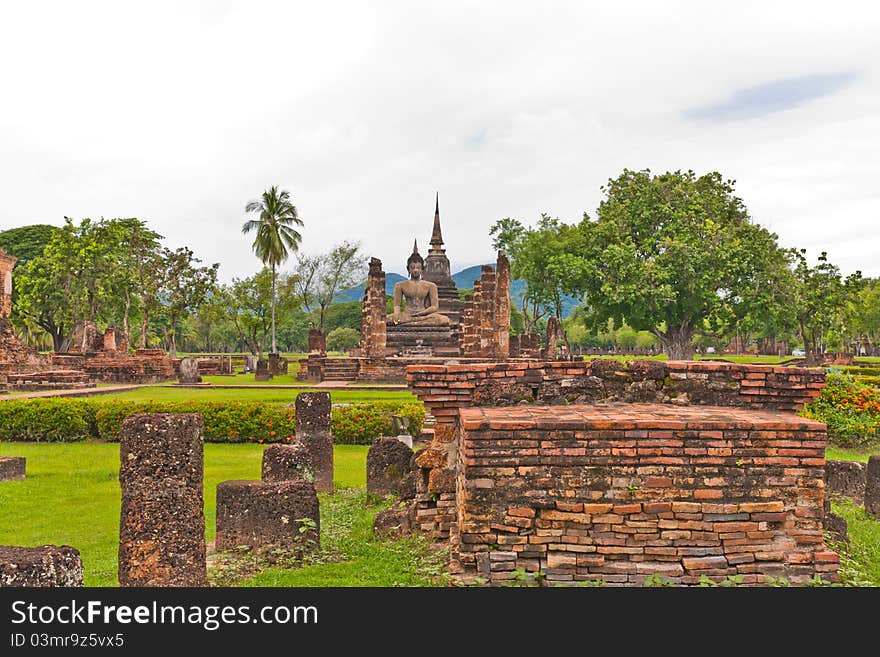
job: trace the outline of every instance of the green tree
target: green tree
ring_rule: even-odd
[[[286,190],[278,190],[277,186],[272,186],[262,194],[261,199],[249,201],[245,207],[246,213],[258,213],[259,219],[246,220],[241,229],[245,235],[255,230],[256,234],[252,247],[258,258],[270,268],[272,281],[272,300],[271,319],[272,353],[277,353],[275,321],[276,286],[276,272],[279,265],[286,261],[290,253],[298,250],[302,237],[293,226],[304,226]]]
[[[562,320],[563,298],[566,294],[579,295],[578,287],[582,278],[582,260],[576,253],[577,241],[574,227],[563,223],[556,218],[543,213],[536,227],[526,227],[516,219],[506,218],[498,220],[490,230],[494,248],[505,251],[511,260],[511,277],[525,281],[526,289],[522,298],[520,311],[524,318],[524,332],[529,333],[535,330],[537,322],[547,314]]]
[[[806,250],[790,251],[794,261],[794,280],[793,309],[801,338],[804,342],[807,363],[818,363],[818,355],[824,351],[826,336],[832,331],[839,328],[845,316],[845,312],[850,303],[855,299],[862,285],[861,272],[856,272],[844,279],[838,267],[829,261],[826,252],[822,252],[815,267],[810,265],[806,257]]]
[[[294,285],[298,299],[311,318],[312,327],[325,332],[329,306],[333,304],[339,292],[355,285],[364,279],[366,272],[366,259],[360,252],[360,244],[344,241],[333,248],[329,253],[313,256],[300,254],[297,259],[297,264],[294,274]]]
[[[176,335],[180,321],[185,315],[196,310],[215,292],[218,263],[205,267],[198,266],[201,260],[195,257],[192,251],[187,247],[181,247],[173,251],[167,248],[162,249],[163,284],[159,294],[164,302],[162,307],[167,316],[167,323],[164,327],[171,358],[177,357],[177,339]]]
[[[242,279],[235,278],[230,286],[225,286],[219,300],[226,306],[226,316],[232,323],[245,349],[255,355],[262,357],[266,342],[272,329],[273,275],[269,269],[265,268],[253,276]],[[277,307],[283,317],[288,317],[298,308],[298,302],[292,291],[292,281],[290,276],[282,276],[274,282],[280,291]]]
[[[18,259],[16,266],[22,266],[31,260],[43,254],[45,247],[54,235],[60,230],[56,226],[41,224],[34,224],[10,229],[0,232],[0,246]]]
[[[655,334],[672,360],[693,358],[692,340],[696,335],[717,334],[736,316],[743,316],[754,303],[752,292],[759,286],[761,275],[776,246],[776,236],[751,221],[743,201],[734,195],[734,181],[724,181],[716,171],[699,177],[692,171],[651,175],[650,170],[636,171],[625,170],[618,178],[611,180],[601,189],[605,194],[593,223],[586,215],[579,227],[584,238],[576,245],[581,258],[588,323],[600,328],[609,320]]]
[[[863,347],[868,355],[879,355],[878,346],[880,346],[880,278],[866,279],[864,285],[851,309],[852,324],[859,347]]]
[[[361,339],[360,332],[354,329],[346,327],[338,327],[328,332],[326,341],[328,349],[332,351],[344,352],[358,345]]]

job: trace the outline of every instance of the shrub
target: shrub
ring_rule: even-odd
[[[0,441],[34,441],[69,442],[95,438],[111,442],[118,440],[120,428],[125,417],[138,413],[202,413],[205,442],[277,442],[289,440],[295,434],[295,412],[293,406],[265,402],[175,401],[138,402],[118,400],[26,399],[0,401]],[[392,414],[405,415],[411,419],[409,432],[417,437],[424,423],[425,410],[419,402],[376,401],[332,408],[331,425],[334,441],[338,444],[368,444],[379,435],[393,435]]]
[[[880,368],[876,367],[852,366],[847,366],[840,368],[844,373],[859,376],[880,376]]]
[[[880,389],[856,381],[852,376],[844,374],[829,374],[826,386],[819,397],[804,408],[803,415],[826,423],[830,442],[841,447],[866,447],[880,442]]]
[[[84,440],[95,435],[95,414],[93,405],[89,401],[74,399],[36,399],[10,399],[0,402],[0,440],[10,441],[71,442]]]
[[[414,438],[419,435],[424,424],[425,412],[421,403],[415,402],[376,401],[334,408],[331,415],[332,433],[337,444],[371,444],[374,438],[383,435],[389,436],[394,435],[392,415],[403,415],[410,418],[409,432]]]
[[[116,441],[124,418],[137,413],[201,413],[204,421],[204,437],[206,442],[280,442],[294,433],[294,411],[292,407],[264,402],[174,401],[137,402],[131,401],[109,401],[97,404],[96,419],[98,437],[107,441]]]

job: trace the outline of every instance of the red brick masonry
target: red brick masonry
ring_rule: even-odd
[[[654,573],[683,584],[697,584],[703,574],[720,581],[729,575],[742,575],[744,583],[761,583],[771,576],[802,583],[817,574],[827,581],[837,581],[838,555],[824,547],[822,530],[826,426],[789,413],[727,407],[650,404],[613,404],[487,408],[464,408],[459,411],[456,487],[457,517],[452,533],[453,562],[493,579],[506,579],[515,568],[544,574],[550,583],[601,579],[610,583],[637,585]]]
[[[590,361],[508,361],[497,363],[472,363],[456,365],[413,365],[407,368],[407,380],[414,393],[422,400],[439,423],[455,423],[458,408],[473,406],[507,406],[525,403],[545,405],[613,401],[730,406],[793,411],[797,411],[820,393],[825,384],[825,369],[794,368],[714,362],[634,360],[626,364],[610,359],[597,359]]]

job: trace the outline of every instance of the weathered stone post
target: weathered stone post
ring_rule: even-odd
[[[559,346],[562,330],[561,324],[556,317],[549,317],[547,323],[546,335],[547,339],[547,344],[545,356],[548,360],[556,360],[559,356]]]
[[[381,260],[372,257],[369,264],[369,273],[362,306],[362,327],[361,348],[363,356],[370,358],[381,358],[385,356],[387,337],[385,289],[386,281]]]
[[[308,354],[322,357],[326,356],[326,334],[319,329],[313,329],[315,328],[309,330],[308,337]]]
[[[320,530],[319,503],[315,489],[311,483],[301,480],[281,481],[226,481],[217,485],[216,550],[228,550],[240,546],[248,546],[258,553],[274,549],[308,552],[318,546]]]
[[[200,414],[139,414],[125,418],[120,433],[120,482],[122,490],[118,578],[121,586],[206,586],[206,570],[205,520],[203,510],[203,420]]]
[[[872,455],[869,459],[866,471],[865,490],[864,505],[867,513],[876,516],[880,516],[880,455]]]
[[[192,384],[201,383],[202,379],[199,373],[198,359],[191,357],[186,357],[181,359],[179,366],[179,375],[178,379],[180,384]]]
[[[320,492],[333,492],[333,443],[331,433],[331,401],[329,392],[305,392],[297,395],[295,403],[295,430],[297,441],[307,449],[313,470],[315,489]]]
[[[263,453],[261,469],[261,479],[266,482],[273,482],[295,480],[314,482],[314,475],[310,455],[305,445],[297,443],[296,444],[286,445],[277,444],[268,446]]]
[[[26,457],[0,457],[0,481],[6,481],[26,478]]]
[[[0,546],[0,587],[81,587],[83,583],[83,567],[79,551],[71,546],[44,545],[39,547]]]
[[[378,437],[368,450],[367,461],[367,493],[378,495],[393,494],[402,499],[406,500],[414,498],[416,491],[417,473],[418,469],[414,462],[414,454],[412,449],[396,438],[388,437]]]

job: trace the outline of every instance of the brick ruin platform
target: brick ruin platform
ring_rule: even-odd
[[[575,575],[601,576],[609,582],[635,584],[648,573],[647,566],[614,565],[624,572],[595,571],[609,561],[641,563],[675,561],[678,567],[656,573],[691,584],[701,562],[691,561],[698,557],[725,557],[726,565],[717,560],[702,563],[707,574],[736,572],[756,584],[761,577],[782,571],[799,580],[819,572],[827,580],[836,576],[837,557],[822,547],[825,427],[794,415],[825,386],[825,370],[704,362],[595,360],[591,361],[509,361],[408,367],[406,380],[436,420],[433,441],[414,458],[422,473],[413,509],[415,529],[454,543],[455,566],[504,578],[520,559],[538,559],[529,568],[574,567],[574,572],[556,571],[559,581],[574,581]],[[522,545],[545,520],[544,511],[568,512],[555,504],[610,504],[610,511],[591,506],[591,514],[628,516],[609,530],[611,542],[584,547],[583,554],[603,555],[608,547],[627,548],[619,553],[633,558],[611,557],[590,566],[585,557],[554,558],[522,555],[503,545]],[[540,465],[549,468],[541,481],[532,481],[532,494],[517,503],[523,514],[490,515],[488,534],[501,532],[498,543],[473,538],[473,524],[463,524],[465,483],[473,486],[473,499],[487,504],[505,491],[494,482],[509,477],[512,491]],[[485,467],[498,470],[483,476],[462,472],[466,452],[475,446],[463,419],[483,418],[482,413],[493,414],[489,430],[499,442]],[[744,526],[747,541],[769,541],[774,550],[753,551],[740,563],[730,562],[732,528],[712,526],[712,522],[783,523],[779,526]],[[689,538],[709,543],[680,546],[689,550],[680,554],[674,538],[660,536],[649,554],[628,542],[637,538],[612,534],[652,534],[660,530],[699,532]],[[632,414],[637,407],[644,409],[659,435],[639,436]],[[615,473],[592,488],[583,485],[584,468],[598,468]],[[582,432],[586,444],[569,434],[572,444],[555,445],[555,431]],[[588,445],[605,440],[604,432],[614,439],[604,453],[587,450]],[[736,505],[766,503],[780,511],[746,511]],[[681,519],[673,509],[642,504],[690,504]],[[678,521],[710,524],[678,529],[665,525]],[[784,520],[756,517],[752,513],[788,514]],[[475,558],[490,545],[498,545],[491,557]],[[634,479],[650,475],[660,481],[637,483]],[[554,503],[548,507],[531,504],[532,498]],[[553,527],[559,538],[573,527]],[[546,541],[555,544],[577,543],[581,535],[577,539]],[[711,441],[719,444],[693,445],[686,441]],[[580,459],[572,474],[563,468]],[[733,417],[743,427],[726,428]],[[669,444],[640,444],[655,439]],[[761,412],[772,412],[771,424]]]
[[[216,529],[216,550],[229,550],[241,546],[248,546],[259,553],[277,549],[299,551],[308,551],[318,547],[320,530],[319,504],[315,487],[309,482],[302,480],[272,482],[260,481],[231,481],[223,482],[217,486]],[[312,528],[305,527],[304,522],[306,518],[315,524]]]
[[[83,583],[83,567],[79,551],[73,547],[46,545],[37,547],[0,546],[0,587],[81,587]]]
[[[0,457],[0,481],[20,480],[26,478],[26,457]]]
[[[458,509],[452,543],[453,563],[494,580],[507,578],[514,568],[543,572],[550,583],[600,579],[610,583],[639,585],[647,575],[657,574],[683,584],[698,584],[702,574],[720,580],[729,575],[742,575],[744,583],[757,584],[772,576],[802,583],[817,574],[829,581],[837,581],[838,556],[823,543],[824,458],[827,436],[823,424],[787,413],[704,406],[679,407],[656,404],[617,404],[503,408],[469,408],[461,410],[457,475]]]

